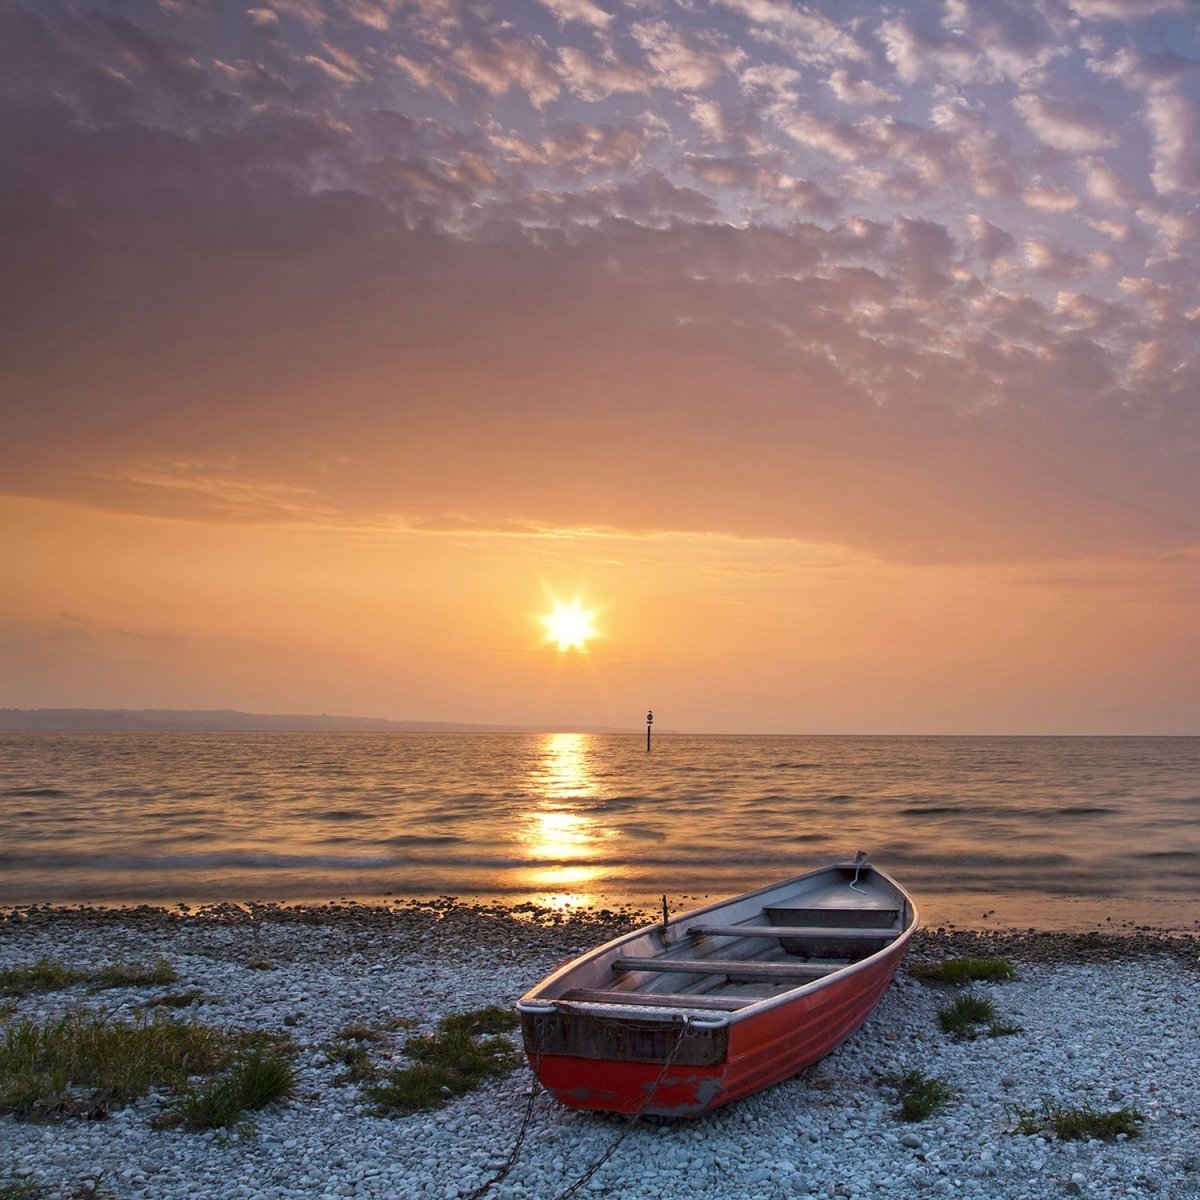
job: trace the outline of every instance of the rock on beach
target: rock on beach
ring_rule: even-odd
[[[529,1132],[508,1175],[487,1194],[502,1200],[554,1200],[580,1179],[619,1137],[620,1145],[575,1194],[612,1200],[855,1198],[960,1197],[969,1200],[1052,1200],[1066,1196],[1200,1200],[1200,1017],[1198,939],[1141,932],[1128,936],[926,930],[916,937],[908,962],[968,954],[1004,954],[1019,968],[1017,981],[974,985],[1020,1033],[955,1042],[938,1027],[937,1010],[952,994],[902,971],[865,1027],[824,1061],[779,1086],[694,1121],[643,1120],[628,1130],[623,1118],[569,1111],[535,1091]],[[384,905],[218,905],[199,909],[27,907],[0,912],[0,969],[52,958],[79,967],[164,958],[179,975],[175,984],[93,993],[84,985],[0,1001],[6,1020],[48,1020],[75,1006],[132,1016],[165,992],[200,991],[203,1000],[182,1012],[211,1025],[286,1033],[295,1042],[300,1081],[296,1098],[253,1114],[253,1130],[194,1132],[153,1127],[166,1099],[152,1094],[105,1120],[31,1124],[0,1116],[0,1181],[42,1200],[94,1192],[102,1200],[223,1200],[230,1197],[466,1200],[505,1162],[530,1105],[531,1077],[524,1068],[431,1112],[388,1118],[375,1117],[330,1050],[350,1022],[382,1032],[381,1051],[399,1054],[405,1037],[430,1031],[449,1012],[508,1005],[557,964],[634,925],[643,915],[627,909],[564,913],[526,905],[475,904],[444,898]],[[1118,1141],[1068,1141],[1017,1132],[1019,1116],[1048,1106],[1132,1107],[1144,1114],[1140,1136]],[[897,1121],[895,1080],[912,1069],[943,1078],[954,1092],[950,1103],[919,1124]]]

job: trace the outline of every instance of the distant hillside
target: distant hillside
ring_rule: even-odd
[[[247,713],[230,710],[47,709],[0,709],[0,730],[163,731],[228,731],[267,732],[280,731],[339,732],[543,732],[543,727],[412,721],[394,721],[385,719],[321,715]],[[603,726],[557,726],[554,731],[573,732],[630,732]]]

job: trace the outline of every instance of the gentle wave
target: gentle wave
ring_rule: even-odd
[[[359,886],[363,891],[636,899],[707,890],[733,893],[863,849],[920,895],[1078,896],[1080,913],[1110,914],[1110,897],[1184,897],[1200,903],[1196,846],[1200,844],[1200,739],[844,738],[688,738],[663,735],[649,756],[638,738],[578,735],[222,735],[0,735],[0,862],[0,902],[122,897],[301,898]]]

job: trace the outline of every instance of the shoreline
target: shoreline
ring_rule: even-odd
[[[214,896],[179,893],[39,895],[33,898],[0,894],[0,913],[41,909],[117,911],[160,909],[173,913],[208,912],[231,906],[258,911],[332,911],[346,906],[378,910],[427,906],[452,901],[462,906],[522,914],[536,911],[589,914],[601,912],[644,913],[646,922],[655,919],[660,910],[659,893],[638,892],[554,893],[536,890],[509,892],[463,890],[381,891],[347,889],[293,894],[230,888]],[[1200,894],[1193,899],[1181,895],[1104,897],[1071,893],[1014,892],[1001,894],[960,889],[954,891],[917,893],[923,927],[998,933],[1035,930],[1044,933],[1160,934],[1164,936],[1200,936]],[[723,896],[681,889],[667,895],[672,914],[699,908]]]
[[[48,902],[0,906],[0,939],[17,929],[59,924],[133,924],[147,928],[167,929],[193,923],[255,927],[269,923],[309,926],[332,923],[390,932],[402,931],[432,922],[480,923],[479,931],[495,933],[502,927],[513,938],[528,932],[536,942],[550,929],[568,938],[585,937],[584,949],[658,919],[658,913],[631,903],[589,908],[556,907],[528,901],[478,900],[447,896],[397,899],[388,904],[345,899],[322,902],[220,902],[166,905],[143,902],[112,904]],[[1020,958],[1032,962],[1122,961],[1148,954],[1164,954],[1188,962],[1200,958],[1200,932],[1143,925],[1079,930],[1030,927],[961,926],[946,923],[921,925],[913,939],[910,954],[990,955]]]
[[[553,1200],[593,1163],[625,1127],[621,1120],[563,1109],[543,1095],[530,1100],[527,1067],[435,1110],[392,1119],[373,1116],[331,1051],[342,1028],[359,1023],[382,1032],[371,1052],[402,1058],[404,1039],[430,1033],[443,1015],[494,1004],[505,1008],[559,963],[653,915],[631,908],[570,912],[531,905],[474,904],[442,897],[375,907],[343,901],[313,906],[219,904],[193,910],[39,905],[0,909],[0,968],[52,957],[78,967],[165,958],[179,975],[171,990],[196,989],[203,998],[175,1016],[224,1027],[285,1033],[293,1041],[300,1082],[297,1098],[252,1115],[255,1129],[195,1133],[151,1127],[166,1099],[152,1094],[104,1120],[35,1125],[0,1116],[0,1183],[25,1180],[38,1200],[66,1200],[96,1178],[96,1200],[464,1200],[503,1163],[531,1103],[533,1132],[507,1179],[488,1194],[498,1200]],[[960,1197],[964,1200],[1049,1200],[1075,1193],[1099,1200],[1200,1198],[1200,1083],[1193,1066],[1200,1019],[1194,996],[1200,977],[1200,938],[1143,930],[1111,934],[931,928],[918,932],[906,963],[964,954],[1004,954],[1017,965],[1020,980],[976,986],[1021,1033],[960,1043],[940,1031],[936,1014],[949,989],[917,980],[905,965],[865,1026],[838,1050],[794,1079],[693,1121],[642,1121],[580,1194],[593,1200],[682,1200],[693,1195],[764,1200]],[[1141,1136],[1124,1142],[1066,1142],[1016,1133],[1014,1115],[1047,1103],[1135,1107],[1145,1115]],[[5,1020],[51,1021],[77,1006],[127,1019],[153,1010],[161,985],[92,993],[82,985],[19,998]],[[946,1079],[954,1094],[950,1106],[915,1125],[898,1122],[888,1079],[915,1069]],[[384,1033],[397,1017],[413,1023],[404,1033]]]

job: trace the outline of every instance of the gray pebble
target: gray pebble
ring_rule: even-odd
[[[592,1178],[587,1194],[619,1200],[674,1200],[696,1194],[719,1200],[778,1200],[799,1195],[907,1200],[943,1195],[962,1200],[1049,1200],[1065,1191],[1097,1200],[1185,1195],[1195,1184],[1194,1112],[1200,1111],[1200,1080],[1188,1049],[1200,1042],[1200,1013],[1177,1000],[1194,984],[1194,966],[1166,957],[1056,964],[1049,952],[1021,965],[1020,981],[980,987],[1003,1018],[1020,1020],[1022,1034],[961,1044],[942,1035],[935,1014],[944,997],[902,973],[863,1030],[811,1072],[696,1121],[639,1123]],[[149,1122],[169,1098],[145,1099],[107,1122],[66,1122],[43,1128],[0,1117],[0,1177],[32,1181],[42,1196],[69,1196],[100,1173],[99,1194],[110,1200],[252,1197],[268,1200],[454,1200],[469,1194],[504,1162],[528,1104],[528,1073],[521,1072],[430,1112],[392,1119],[373,1118],[358,1087],[333,1082],[346,1068],[327,1056],[338,1031],[354,1020],[380,1028],[390,1016],[418,1017],[423,1034],[449,1011],[511,1003],[546,971],[601,939],[451,910],[440,920],[395,931],[333,916],[319,921],[263,921],[254,933],[245,923],[192,920],[157,927],[111,918],[99,938],[88,921],[46,920],[0,926],[0,968],[47,957],[82,963],[115,958],[165,958],[210,1000],[197,1018],[225,1026],[287,1031],[300,1047],[301,1087],[297,1099],[254,1115],[257,1136],[153,1130]],[[582,1176],[625,1127],[619,1120],[565,1110],[543,1095],[535,1100],[531,1132],[508,1177],[487,1200],[549,1200]],[[1125,1104],[1133,1093],[1150,1116],[1142,1137],[1088,1145],[1012,1134],[1014,1107],[1038,1111],[1042,1104]],[[956,1093],[951,1103],[911,1129],[896,1121],[893,1079],[915,1069],[944,1078]],[[135,1000],[79,990],[20,999],[16,1015],[49,1020],[77,1003],[104,1009]],[[399,1063],[406,1029],[388,1043]],[[1160,1015],[1171,1011],[1171,1040],[1164,1041]],[[244,966],[255,959],[272,963],[270,972]],[[510,955],[492,955],[499,938]]]

